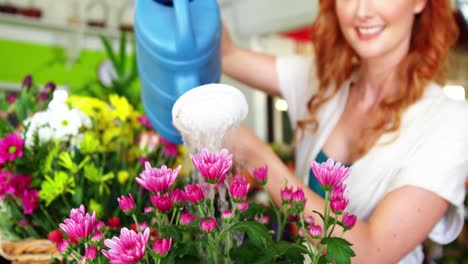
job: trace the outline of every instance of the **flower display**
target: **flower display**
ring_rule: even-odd
[[[238,175],[233,170],[223,171],[226,176],[223,182],[211,181],[208,195],[204,193],[202,187],[196,183],[189,183],[182,187],[177,185],[178,170],[170,170],[165,166],[155,167],[148,162],[138,178],[133,179],[142,187],[137,193],[120,196],[116,200],[124,214],[131,214],[133,221],[130,228],[123,226],[119,234],[112,231],[109,226],[99,225],[94,213],[86,212],[83,206],[72,210],[69,218],[64,219],[60,227],[64,231],[61,237],[54,235],[58,250],[64,255],[62,261],[71,259],[88,263],[151,263],[255,263],[259,260],[274,263],[283,263],[287,261],[301,264],[308,255],[313,263],[348,263],[354,254],[349,243],[344,239],[334,236],[334,229],[343,233],[351,229],[357,217],[344,211],[347,203],[340,203],[340,211],[334,210],[330,198],[330,190],[326,191],[327,197],[323,214],[316,212],[322,221],[311,212],[306,212],[305,207],[307,200],[301,187],[285,186],[281,191],[283,200],[278,206],[270,202],[269,208],[252,203],[248,198],[250,186],[246,178]],[[192,162],[197,162],[193,157],[211,157],[211,163],[216,165],[219,160],[225,161],[227,150],[212,153],[205,150],[200,154],[192,154]],[[298,228],[298,234],[291,239],[283,240],[286,224],[295,224]],[[335,188],[341,188],[333,194],[335,198],[347,201],[344,186],[339,179]],[[274,213],[273,217],[269,216],[268,209],[272,209]],[[265,166],[260,168],[262,174],[268,170]],[[224,205],[218,200],[222,195],[225,200]],[[330,165],[323,163],[317,165],[325,167]],[[200,167],[203,171],[209,167]],[[96,234],[103,234],[99,238]]]
[[[0,228],[4,237],[14,239],[35,237],[44,238],[57,229],[57,224],[67,218],[61,228],[73,238],[82,239],[81,227],[73,223],[92,220],[85,213],[78,221],[68,217],[71,209],[84,205],[94,213],[94,218],[100,219],[114,229],[132,222],[131,218],[114,218],[122,210],[129,213],[137,206],[133,197],[142,186],[135,179],[144,165],[139,162],[143,159],[151,160],[162,174],[155,176],[154,171],[148,170],[140,178],[149,185],[157,184],[158,191],[172,184],[180,169],[172,168],[178,156],[178,149],[168,145],[151,127],[146,116],[134,108],[125,97],[111,93],[106,100],[72,94],[65,90],[57,88],[53,81],[41,86],[36,85],[30,75],[23,80],[23,88],[18,94],[0,93],[0,198],[4,209],[0,213]],[[93,256],[94,252],[90,247],[87,258]],[[146,180],[147,175],[157,179]],[[149,200],[150,193],[144,198]],[[9,98],[10,103],[6,100],[1,98]],[[64,250],[67,244],[62,243]]]

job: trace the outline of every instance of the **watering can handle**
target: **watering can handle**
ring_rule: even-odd
[[[173,0],[173,3],[176,20],[176,27],[177,29],[176,36],[178,39],[176,42],[182,49],[188,51],[195,48],[194,33],[192,28],[191,17],[189,6],[189,0]]]

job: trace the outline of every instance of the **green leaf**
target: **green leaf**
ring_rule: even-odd
[[[334,262],[337,264],[347,264],[351,263],[351,257],[354,257],[355,255],[354,251],[351,248],[352,244],[345,240],[341,238],[337,237],[329,237],[331,238],[326,238],[321,241],[321,244],[327,245],[327,250],[325,258],[328,262]]]
[[[255,221],[243,221],[233,225],[227,232],[237,231],[241,232],[245,232],[247,235],[249,240],[254,244],[259,246],[264,245],[271,241],[271,235],[268,230],[264,225],[259,223]]]
[[[50,150],[47,155],[42,166],[42,169],[45,174],[46,174],[52,170],[52,166],[53,162],[56,158],[59,151],[59,145],[57,141]]]
[[[100,38],[103,45],[106,51],[106,52],[110,59],[112,63],[116,70],[118,69],[118,62],[111,45],[108,39],[105,37],[101,35],[100,34]]]
[[[126,57],[126,34],[123,30],[121,33],[120,42],[120,52],[118,69],[116,69],[120,74],[118,75],[122,76],[125,71]]]
[[[62,171],[56,171],[53,178],[46,176],[46,180],[41,184],[41,189],[39,192],[39,197],[46,202],[46,206],[49,206],[51,202],[55,200],[58,197],[63,194],[69,193],[74,194],[75,182],[74,178]]]
[[[102,176],[102,169],[103,168],[99,169],[92,163],[88,163],[90,164],[85,165],[84,170],[84,174],[85,178],[94,183],[99,183]]]
[[[317,211],[313,210],[313,212],[319,215],[322,220],[323,222],[324,220],[324,215]]]

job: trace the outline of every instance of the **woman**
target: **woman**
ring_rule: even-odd
[[[269,147],[245,127],[241,127],[232,150],[245,166],[250,168],[268,164],[270,177],[267,187],[276,202],[280,201],[280,191],[286,178],[289,183],[306,189],[307,202],[305,212],[320,211],[325,201],[308,187],[316,185],[310,176],[310,162],[320,156],[326,156],[345,164],[352,164],[351,173],[345,182],[349,191],[349,203],[347,210],[358,216],[358,222],[344,237],[352,243],[356,256],[352,259],[352,263],[422,263],[423,256],[420,244],[428,237],[438,243],[444,244],[453,241],[461,231],[464,214],[464,182],[468,172],[468,119],[468,107],[466,103],[452,101],[443,94],[441,87],[446,75],[446,60],[449,49],[456,39],[458,33],[448,0],[322,0],[320,4],[320,13],[314,25],[319,29],[314,38],[315,55],[310,58],[294,56],[276,58],[242,49],[234,45],[226,31],[222,36],[223,72],[271,95],[284,97],[288,101],[290,119],[299,135],[296,152],[296,176],[291,174]]]

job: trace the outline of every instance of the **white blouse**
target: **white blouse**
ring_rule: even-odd
[[[393,138],[393,134],[383,134],[367,154],[353,164],[350,175],[345,182],[349,196],[347,211],[357,215],[360,220],[368,219],[377,205],[389,192],[406,185],[417,186],[431,191],[450,202],[449,210],[429,234],[429,238],[437,243],[445,244],[454,240],[460,234],[464,221],[465,180],[468,175],[468,103],[452,100],[446,97],[439,85],[432,83],[427,87],[422,99],[407,109],[403,114],[398,138],[392,144],[382,144]],[[277,57],[276,67],[282,95],[287,102],[292,128],[296,127],[297,121],[308,116],[306,104],[309,99],[318,88],[318,81],[315,74],[315,65],[313,57],[291,56]],[[309,180],[310,163],[317,155],[337,122],[346,104],[351,79],[345,81],[340,90],[318,113],[319,129],[315,134],[306,132],[296,150],[296,175],[307,184]],[[421,246],[418,246],[398,263],[422,263],[423,255]]]

